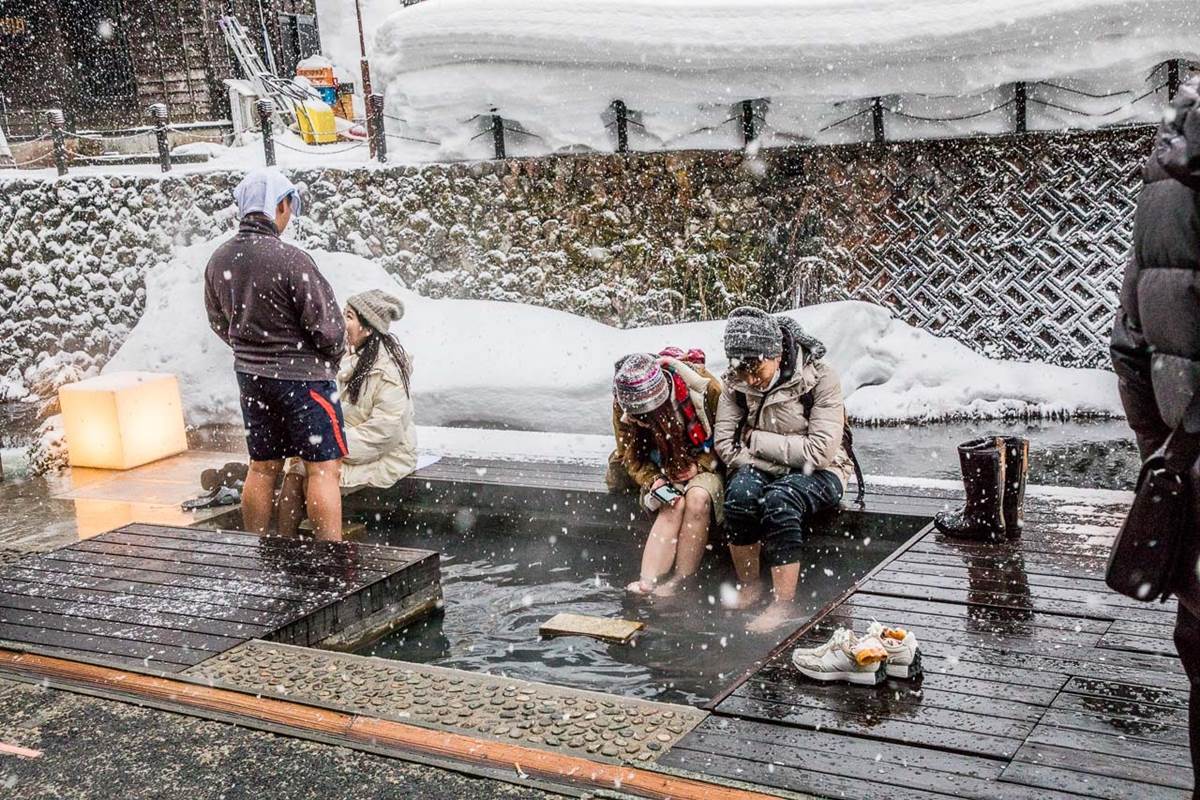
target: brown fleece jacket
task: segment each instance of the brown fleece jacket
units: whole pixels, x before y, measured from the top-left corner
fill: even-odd
[[[614,459],[620,462],[630,477],[644,492],[649,491],[650,486],[663,475],[661,469],[651,459],[650,455],[655,447],[652,433],[631,421],[626,421],[620,408],[614,401],[613,408],[613,426],[617,444]],[[711,432],[711,423],[716,419],[716,413],[722,390],[722,383],[703,366],[688,364],[683,367],[689,368],[708,383],[704,391],[704,407],[696,410],[706,416]],[[702,454],[697,460],[700,471],[715,472],[721,468],[715,452]]]
[[[218,247],[210,259],[205,271],[205,303],[211,329],[234,350],[236,370],[247,374],[285,380],[333,380],[345,350],[345,329],[341,309],[328,282],[319,272],[313,259],[300,249],[281,240],[273,222],[261,214],[249,214],[243,219],[235,236]]]

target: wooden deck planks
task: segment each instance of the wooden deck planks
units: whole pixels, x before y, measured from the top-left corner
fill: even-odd
[[[438,557],[434,552],[355,543],[265,538],[239,533],[136,524],[51,552],[27,558],[0,570],[0,640],[52,650],[64,657],[127,664],[138,662],[167,671],[179,671],[253,638],[274,638],[309,646],[411,595],[439,586]]]
[[[795,640],[803,645],[821,642],[839,624],[862,632],[873,619],[915,630],[922,643],[925,678],[915,682],[890,680],[874,689],[808,682],[790,667],[789,649],[775,656],[716,705],[713,716],[662,759],[662,763],[797,792],[831,796],[1019,798],[1186,798],[1192,785],[1187,735],[1187,682],[1171,641],[1176,604],[1143,604],[1115,595],[1103,583],[1105,560],[1119,517],[1120,506],[1081,500],[1068,508],[1033,502],[1022,539],[996,544],[961,542],[930,532],[864,580],[855,592]]]

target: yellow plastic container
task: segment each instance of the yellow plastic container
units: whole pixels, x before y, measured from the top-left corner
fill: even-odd
[[[319,100],[310,99],[297,106],[296,111],[297,120],[301,136],[307,144],[321,144],[334,143],[338,141],[335,118],[332,108],[327,104]]]

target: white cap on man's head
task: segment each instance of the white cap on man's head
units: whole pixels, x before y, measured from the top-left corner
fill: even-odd
[[[261,213],[273,219],[279,202],[290,195],[292,199],[292,213],[298,217],[302,212],[302,199],[298,188],[276,168],[262,167],[250,170],[234,190],[234,196],[238,206],[240,218],[252,213]]]

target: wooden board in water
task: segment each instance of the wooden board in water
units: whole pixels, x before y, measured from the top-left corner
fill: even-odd
[[[626,620],[595,617],[570,613],[559,613],[540,627],[539,631],[542,637],[551,637],[569,635],[581,635],[617,643],[626,643],[639,631],[645,627],[644,623]]]

